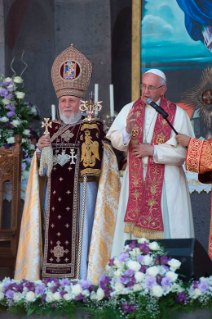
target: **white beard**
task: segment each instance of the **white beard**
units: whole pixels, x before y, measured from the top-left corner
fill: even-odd
[[[60,119],[66,124],[72,124],[77,123],[80,119],[81,117],[81,113],[79,109],[78,113],[75,114],[74,112],[68,117],[65,116],[63,112],[62,114],[59,110],[60,115]]]

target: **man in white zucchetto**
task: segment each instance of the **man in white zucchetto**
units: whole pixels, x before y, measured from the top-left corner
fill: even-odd
[[[125,240],[134,238],[143,237],[150,239],[175,238],[189,238],[194,237],[194,231],[192,213],[189,193],[185,174],[182,166],[185,160],[186,154],[186,148],[178,145],[175,138],[175,134],[161,115],[156,112],[154,108],[146,104],[146,100],[150,98],[164,109],[169,114],[168,118],[176,130],[189,136],[194,137],[193,130],[189,119],[186,113],[180,108],[166,98],[165,93],[167,89],[166,78],[165,74],[161,71],[157,69],[151,69],[143,74],[141,88],[141,95],[137,101],[127,104],[120,112],[108,132],[107,137],[111,140],[113,147],[121,151],[127,151],[127,166],[124,174],[119,202],[119,207],[112,252],[112,257],[122,251]]]

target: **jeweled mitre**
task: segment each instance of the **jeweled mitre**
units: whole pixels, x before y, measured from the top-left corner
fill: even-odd
[[[90,82],[92,71],[92,65],[89,59],[74,47],[72,43],[72,45],[61,53],[55,60],[53,64],[51,73],[53,85],[57,96],[59,98],[64,95],[72,95],[80,98],[84,98]]]

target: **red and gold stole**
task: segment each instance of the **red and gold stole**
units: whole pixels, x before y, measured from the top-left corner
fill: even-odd
[[[143,142],[143,132],[145,113],[145,105],[140,98],[133,104],[133,109],[137,119],[133,130],[131,140],[129,146],[129,197],[124,222],[125,220],[125,232],[129,232],[133,233],[135,237],[141,237],[158,239],[163,237],[163,224],[161,206],[161,199],[165,165],[155,163],[153,157],[149,156],[145,184],[143,178],[143,173],[142,158],[135,158],[132,154],[132,146]],[[170,138],[171,128],[159,113],[157,117],[151,144],[155,145],[163,144]],[[160,105],[169,115],[169,120],[173,125],[176,111],[176,105],[170,102],[165,97],[161,99]]]

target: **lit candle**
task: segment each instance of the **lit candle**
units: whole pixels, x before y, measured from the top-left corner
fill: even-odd
[[[110,84],[109,88],[110,96],[110,116],[113,117],[114,117],[114,91],[113,84]]]
[[[53,122],[56,118],[56,110],[55,105],[52,104],[51,107],[51,114],[52,120]]]
[[[94,87],[94,103],[98,102],[98,84],[95,84]]]

